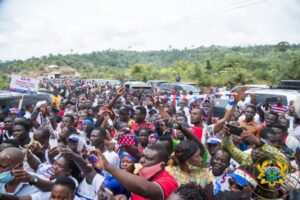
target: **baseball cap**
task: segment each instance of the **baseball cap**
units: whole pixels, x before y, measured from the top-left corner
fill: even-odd
[[[79,142],[79,135],[75,134],[72,134],[70,135],[68,140],[74,142]]]
[[[207,144],[217,144],[221,143],[221,139],[215,136],[213,137],[211,137],[207,138],[206,143]]]

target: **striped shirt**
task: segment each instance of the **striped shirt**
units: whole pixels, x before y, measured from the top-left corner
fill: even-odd
[[[276,105],[272,105],[271,108],[272,110],[279,113],[283,113],[284,114],[288,112],[288,108],[286,106],[282,105],[274,104]]]

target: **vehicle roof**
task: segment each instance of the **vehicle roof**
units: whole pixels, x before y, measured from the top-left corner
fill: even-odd
[[[137,82],[133,82],[125,83],[125,85],[129,85],[130,88],[136,87],[134,88],[138,87],[149,88],[153,88],[148,84],[143,82],[135,81]]]
[[[190,85],[196,85],[196,83],[190,82],[178,82],[180,83]]]
[[[287,82],[300,82],[300,80],[281,80],[282,83],[282,81]]]
[[[132,85],[143,84],[148,85],[144,82],[138,81],[131,81],[129,82],[125,82],[124,86],[125,85]]]
[[[177,82],[179,83],[174,82],[174,83],[169,84],[172,85],[181,85],[190,86],[194,86],[187,83],[181,82]]]
[[[265,88],[269,88],[271,87],[267,85],[255,84],[248,84],[244,85],[239,85],[233,88],[235,88],[244,86],[248,87],[252,87]]]
[[[163,80],[148,80],[147,83],[150,82],[163,82],[167,83],[167,81]]]
[[[193,88],[199,90],[199,88],[195,85],[191,84],[179,83],[174,83],[169,85],[183,86],[185,86]]]
[[[15,92],[14,91],[4,90],[0,90],[0,97],[4,97],[15,96],[21,96],[22,94],[25,95],[29,95],[31,94],[23,93],[25,94],[21,93]]]
[[[258,90],[248,91],[248,93],[268,94],[272,94],[283,95],[287,94],[294,95],[300,95],[299,91],[295,90],[279,89],[256,89]]]
[[[152,88],[152,87],[146,84],[134,84],[130,86],[133,87],[143,87]]]
[[[118,80],[114,80],[106,79],[83,79],[83,80],[91,82],[91,81],[95,81],[97,83],[102,83],[111,82],[119,84],[122,83]]]

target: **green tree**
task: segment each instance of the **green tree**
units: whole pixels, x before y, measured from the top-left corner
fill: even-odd
[[[206,68],[207,70],[211,70],[212,68],[212,66],[209,60],[207,60],[206,63]]]
[[[7,89],[10,83],[10,80],[7,75],[2,75],[4,74],[0,75],[0,89]]]

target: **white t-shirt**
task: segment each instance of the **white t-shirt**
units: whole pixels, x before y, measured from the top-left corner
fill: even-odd
[[[213,182],[213,189],[214,187],[213,191],[215,195],[219,193],[220,192],[228,190],[230,190],[230,186],[228,180],[230,178],[226,172],[224,173],[220,176],[214,176],[211,171],[211,170],[210,168],[210,172],[212,176]]]
[[[120,159],[117,153],[113,151],[105,151],[103,154],[106,159],[109,163],[111,165],[116,168],[119,168],[120,164]],[[103,171],[104,176],[105,175],[110,174],[106,171]]]
[[[105,151],[103,154],[108,162],[110,162],[108,163],[116,168],[119,168],[120,163],[120,159],[117,153],[113,151]]]
[[[92,184],[88,184],[85,177],[81,184],[80,182],[78,189],[77,187],[76,195],[82,200],[92,200],[97,199],[97,195],[98,191],[104,180],[104,177],[99,174],[97,174],[94,178],[92,182]]]

